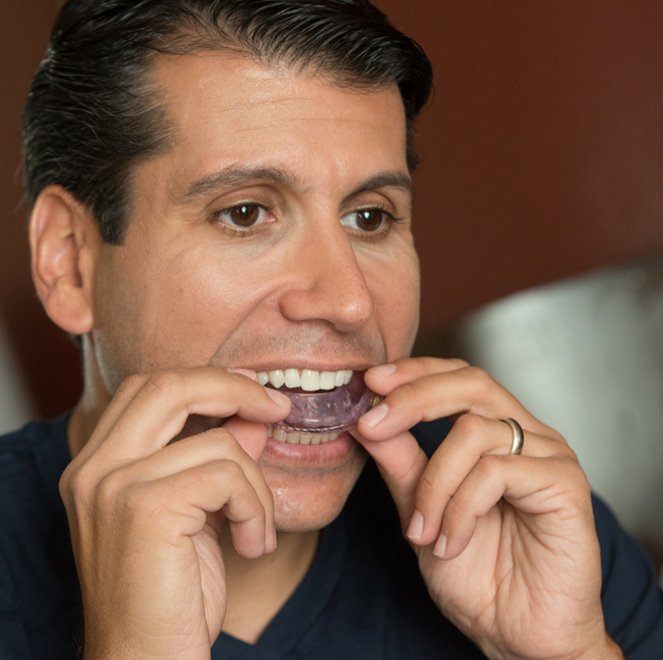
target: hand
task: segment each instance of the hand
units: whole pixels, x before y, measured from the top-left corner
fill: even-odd
[[[218,534],[226,519],[236,551],[246,558],[258,557],[276,548],[272,496],[256,463],[267,441],[266,424],[283,419],[289,413],[289,401],[284,395],[280,406],[277,397],[246,376],[219,369],[201,368],[130,377],[121,385],[86,445],[64,471],[59,487],[67,512],[83,599],[86,658],[210,658],[210,649],[220,632],[225,614],[225,575]],[[234,417],[223,426],[168,444],[182,430],[190,413],[221,418]]]
[[[563,658],[568,657],[608,657],[617,650],[606,635],[600,599],[601,575],[599,547],[594,525],[589,485],[574,454],[560,434],[538,421],[508,392],[483,371],[458,360],[416,358],[397,361],[393,369],[381,367],[368,370],[365,381],[372,390],[386,397],[383,403],[360,419],[355,436],[376,462],[398,508],[403,528],[418,557],[420,569],[431,596],[444,615],[480,646],[489,657]],[[449,416],[458,416],[449,435],[428,461],[408,429],[419,423]],[[510,456],[512,432],[500,419],[510,417],[516,419],[526,432],[523,456]]]

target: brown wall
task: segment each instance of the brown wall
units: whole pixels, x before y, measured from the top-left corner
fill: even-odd
[[[663,3],[641,0],[607,3],[602,0],[536,2],[480,0],[376,0],[397,25],[414,36],[431,56],[436,70],[436,96],[422,117],[419,133],[422,164],[417,176],[418,187],[416,233],[422,259],[424,286],[422,330],[427,335],[472,308],[516,290],[663,249],[663,39]],[[21,213],[16,210],[21,188],[12,181],[19,162],[18,129],[20,109],[29,79],[42,54],[57,0],[24,0],[4,7],[0,59],[3,94],[0,128],[0,208],[4,222],[1,248],[0,306],[41,413],[50,416],[74,402],[80,385],[78,354],[50,324],[36,302],[29,279],[27,246]]]
[[[617,2],[590,0],[535,2],[528,0],[427,0],[376,0],[396,24],[419,41],[432,58],[436,72],[436,95],[420,124],[420,148],[423,160],[418,179],[417,235],[424,273],[423,330],[428,332],[476,306],[516,290],[644,254],[663,246],[663,2],[636,0]]]
[[[65,337],[49,321],[37,301],[31,281],[25,215],[19,205],[22,194],[20,182],[20,114],[30,80],[45,50],[51,23],[56,10],[57,0],[21,0],[3,3],[2,20],[0,30],[0,81],[2,92],[0,103],[0,217],[2,221],[0,244],[0,312],[35,400],[36,408],[42,415],[50,416],[73,404],[80,389],[80,378],[77,352]]]

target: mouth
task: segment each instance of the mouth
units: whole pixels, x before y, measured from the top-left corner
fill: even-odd
[[[381,401],[380,397],[367,388],[364,381],[364,371],[341,370],[337,371],[318,371],[311,369],[288,368],[256,373],[258,380],[264,386],[277,389],[290,398],[292,405],[290,414],[282,421],[269,427],[269,434],[272,439],[283,443],[303,445],[320,445],[333,442],[345,431],[355,425],[362,415]]]

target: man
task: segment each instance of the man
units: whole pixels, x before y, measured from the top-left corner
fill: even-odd
[[[557,432],[541,423],[487,374],[460,361],[409,357],[417,328],[419,272],[411,234],[412,123],[430,91],[430,65],[422,52],[364,0],[71,0],[65,5],[27,103],[24,130],[33,278],[49,318],[81,342],[86,387],[76,408],[53,423],[33,424],[4,440],[6,596],[2,641],[6,657],[70,657],[78,644],[85,658],[414,657],[621,657],[621,649],[649,658],[663,637],[661,594],[643,555],[598,502],[594,519],[589,487],[571,449]],[[372,391],[385,399],[369,410]]]

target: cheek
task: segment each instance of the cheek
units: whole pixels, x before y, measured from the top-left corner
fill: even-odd
[[[131,373],[208,364],[211,359],[257,303],[253,280],[259,275],[198,248],[148,259],[146,255],[128,254],[105,269],[99,279],[97,290],[98,311],[95,341],[101,352],[100,361],[110,371],[107,380],[115,385]]]
[[[369,285],[373,293],[377,323],[384,341],[388,360],[408,356],[412,349],[418,328],[420,308],[420,276],[418,259],[414,248],[399,251],[398,257],[373,269]]]

